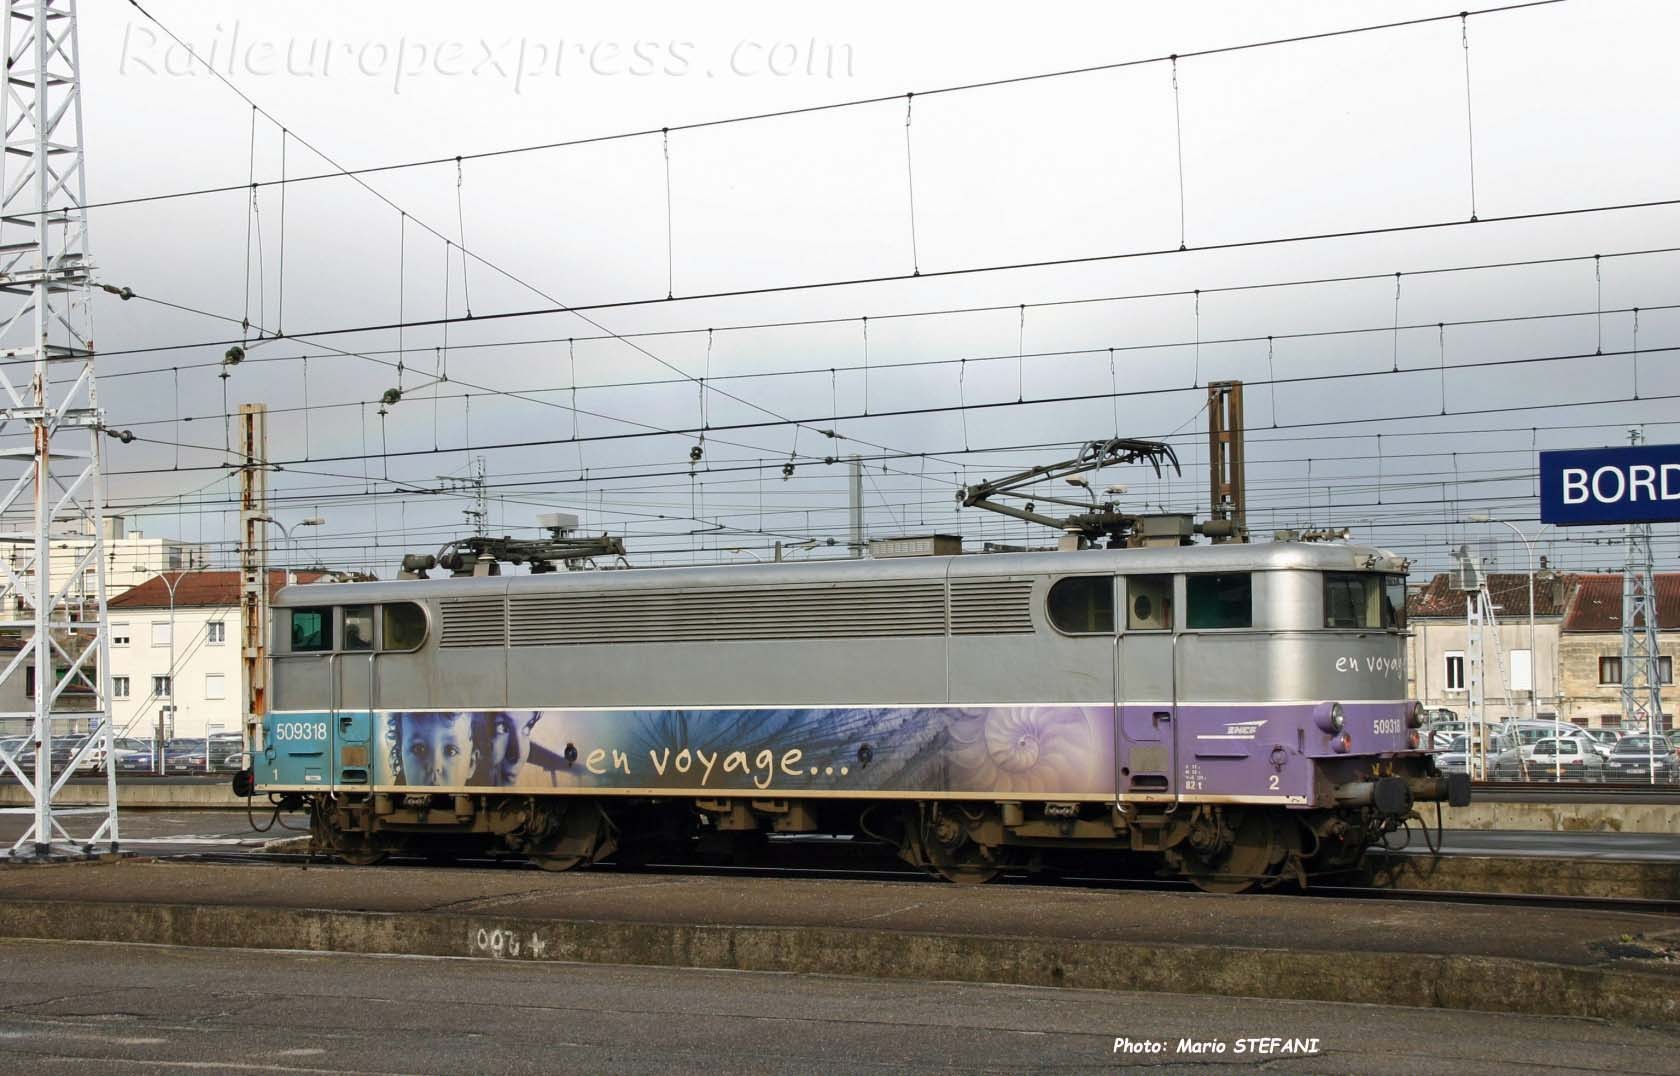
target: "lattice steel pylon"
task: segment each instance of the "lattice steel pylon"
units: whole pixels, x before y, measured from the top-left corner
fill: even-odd
[[[95,390],[78,38],[75,0],[4,0],[7,85],[0,106],[4,143],[0,174],[0,405],[0,460],[22,463],[20,474],[0,478],[0,538],[24,552],[15,566],[0,558],[0,629],[18,648],[0,671],[0,697],[28,698],[32,710],[0,713],[0,719],[30,721],[30,736],[14,757],[0,750],[0,767],[30,791],[31,806],[5,809],[31,818],[8,852],[14,858],[49,858],[117,849],[118,833],[111,728],[100,439],[102,428]],[[103,806],[56,807],[68,775],[90,758],[105,769]],[[92,732],[75,752],[54,757],[53,746],[85,722]],[[59,819],[73,815],[92,818],[92,835],[73,838]],[[63,579],[54,571],[53,546],[71,536],[76,555],[61,561]],[[22,387],[14,374],[26,368],[32,379]],[[76,698],[93,705],[71,709]]]
[[[1627,559],[1624,569],[1622,611],[1622,678],[1621,699],[1624,727],[1667,731],[1661,707],[1660,651],[1650,524],[1630,524],[1626,536]]]

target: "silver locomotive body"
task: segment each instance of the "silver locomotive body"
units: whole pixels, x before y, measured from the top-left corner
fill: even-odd
[[[1449,786],[1418,747],[1416,705],[1405,698],[1403,563],[1380,550],[1352,546],[1281,543],[552,574],[286,588],[276,598],[271,712],[253,753],[257,789],[311,802],[320,838],[349,858],[367,858],[440,840],[564,866],[603,857],[644,830],[664,838],[809,831],[867,833],[894,842],[905,857],[953,877],[974,878],[1072,849],[1155,853],[1211,889],[1345,865],[1422,800],[1449,798]]]

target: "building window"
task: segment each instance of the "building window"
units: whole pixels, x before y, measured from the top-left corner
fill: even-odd
[[[130,625],[125,622],[115,623],[110,624],[110,645],[115,646],[128,646],[130,642]]]
[[[1623,683],[1623,669],[1621,656],[1599,657],[1599,684],[1604,685],[1619,685]],[[1663,655],[1658,658],[1660,684],[1669,685],[1674,683],[1673,660],[1671,656]]]
[[[1512,690],[1530,692],[1534,690],[1531,652],[1525,648],[1511,651],[1510,674],[1510,685]]]
[[[153,675],[152,680],[152,695],[157,698],[172,698],[171,683],[171,678],[166,675]]]
[[[1463,652],[1451,651],[1445,653],[1445,691],[1460,692],[1465,690],[1465,656]]]
[[[1186,576],[1187,626],[1191,629],[1221,629],[1248,628],[1252,626],[1252,576],[1248,573],[1223,573]]]
[[[170,646],[172,639],[172,625],[170,621],[153,621],[151,625],[151,645],[155,647]]]
[[[1109,576],[1075,576],[1058,580],[1051,586],[1047,602],[1049,619],[1057,630],[1070,634],[1111,634],[1114,630],[1114,579]]]
[[[221,620],[213,620],[206,623],[206,638],[208,644],[221,644],[226,642],[226,622]]]
[[[219,673],[210,673],[205,676],[204,696],[206,700],[226,700],[226,693],[225,674]]]
[[[113,676],[111,680],[113,697],[124,700],[130,696],[130,678],[126,676]]]

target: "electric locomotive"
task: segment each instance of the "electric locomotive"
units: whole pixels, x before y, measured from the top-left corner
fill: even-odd
[[[1106,856],[1144,857],[1208,890],[1235,891],[1345,869],[1429,801],[1468,802],[1468,781],[1439,774],[1420,741],[1422,706],[1406,697],[1404,560],[1380,549],[1342,543],[1283,541],[642,569],[460,577],[284,587],[274,599],[269,711],[253,731],[249,788],[310,811],[315,841],[343,859],[366,864],[395,853],[523,857],[550,869],[789,833],[847,834],[888,843],[906,860],[954,881],[981,882],[1008,871]]]

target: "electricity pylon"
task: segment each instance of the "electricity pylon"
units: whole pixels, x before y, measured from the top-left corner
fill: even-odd
[[[0,649],[0,688],[23,680],[24,691],[7,694],[32,701],[28,711],[0,712],[0,720],[30,723],[29,736],[13,757],[0,750],[0,769],[29,789],[31,805],[4,810],[31,816],[9,853],[14,858],[48,858],[93,852],[102,844],[115,853],[118,837],[111,723],[100,441],[102,427],[95,388],[78,36],[75,0],[4,0],[7,85],[0,106],[4,145],[0,163],[0,405],[0,458],[24,465],[10,481],[0,477],[0,539],[21,551],[15,565],[0,557],[0,634],[17,648],[8,660]],[[104,765],[104,805],[55,807],[69,775],[87,758]],[[77,751],[55,762],[52,748],[85,722],[91,732]],[[73,838],[60,820],[71,815],[88,816],[92,835]],[[71,536],[76,554],[54,565],[53,546]]]

